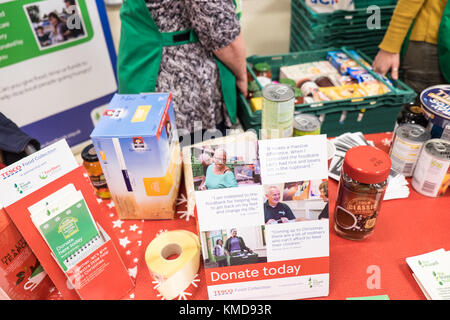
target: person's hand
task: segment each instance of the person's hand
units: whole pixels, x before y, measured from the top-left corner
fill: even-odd
[[[248,82],[246,74],[244,74],[246,75],[239,78],[236,78],[236,85],[241,93],[246,97],[247,97],[248,93]]]
[[[289,221],[289,219],[285,217],[282,217],[281,220],[282,223],[288,223]]]
[[[273,219],[269,219],[266,223],[267,224],[273,224],[277,223],[277,221]]]
[[[202,191],[207,190],[206,186],[203,184],[199,186],[198,189],[198,190]]]
[[[391,70],[391,75],[394,80],[398,80],[398,71],[400,64],[400,53],[393,53],[380,49],[373,62],[372,66],[374,71],[384,76]]]

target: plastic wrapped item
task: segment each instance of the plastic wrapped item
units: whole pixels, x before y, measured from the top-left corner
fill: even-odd
[[[327,1],[319,0],[305,0],[306,5],[310,7],[313,10],[318,13],[326,13],[333,12],[339,10],[345,10],[350,11],[355,9],[355,5],[353,0],[331,0]]]

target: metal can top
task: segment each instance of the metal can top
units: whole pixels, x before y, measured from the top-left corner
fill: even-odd
[[[295,96],[295,92],[293,88],[287,85],[283,84],[278,84],[272,83],[265,86],[264,87],[262,91],[262,94],[265,99],[276,102],[282,102],[294,99]]]
[[[436,85],[426,89],[420,94],[420,98],[423,108],[430,112],[446,119],[450,119],[450,85]]]
[[[320,121],[316,116],[309,114],[299,114],[294,117],[294,127],[296,130],[309,132],[310,131],[314,131],[318,129],[321,125]]]
[[[432,139],[428,141],[427,141],[424,146],[424,150],[429,154],[441,160],[448,161],[450,161],[450,142],[442,139]]]
[[[419,125],[415,124],[405,123],[407,124],[401,124],[396,130],[395,135],[407,141],[414,142],[424,142],[430,139],[431,139],[431,133],[427,132],[425,128]]]

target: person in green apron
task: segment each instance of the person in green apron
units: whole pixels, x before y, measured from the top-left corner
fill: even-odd
[[[373,70],[384,75],[390,71],[393,79],[398,79],[400,64],[404,72],[404,82],[418,93],[431,86],[450,82],[450,3],[446,0],[399,0],[396,7],[388,29],[380,46],[380,50],[373,62]]]
[[[185,143],[194,137],[193,133],[220,128],[222,133],[236,121],[237,88],[246,95],[247,91],[247,80],[245,47],[238,17],[241,6],[239,2],[231,0],[208,1],[188,0],[124,0],[121,9],[121,32],[117,67],[119,94],[133,94],[153,92],[172,92],[178,133]]]

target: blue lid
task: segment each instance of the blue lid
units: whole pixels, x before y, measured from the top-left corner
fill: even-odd
[[[106,109],[96,126],[91,134],[91,138],[100,137],[119,137],[142,136],[155,136],[165,111],[167,105],[171,103],[171,97],[170,93],[151,93],[149,94],[135,94],[129,95],[115,94]]]
[[[450,85],[437,85],[426,89],[421,93],[420,97],[422,104],[423,108],[432,113],[438,116],[443,118],[450,119]]]

